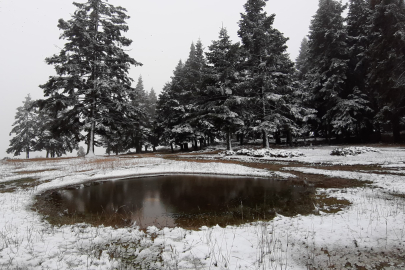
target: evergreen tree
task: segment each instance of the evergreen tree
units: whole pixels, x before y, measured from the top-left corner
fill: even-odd
[[[199,128],[198,109],[195,105],[201,94],[204,88],[206,61],[203,52],[202,42],[199,40],[195,46],[192,42],[190,49],[189,56],[185,64],[180,61],[175,70],[170,83],[166,84],[159,99],[157,107],[159,124],[164,131],[166,140],[173,142],[180,146],[182,150],[188,150],[188,143],[191,141],[196,149],[197,145],[197,140],[203,136]],[[163,99],[165,103],[161,101]]]
[[[306,78],[306,86],[309,91],[312,91],[315,106],[320,124],[318,128],[329,139],[331,136],[333,126],[332,122],[337,120],[340,113],[339,108],[343,108],[339,104],[340,100],[347,97],[346,86],[346,76],[348,65],[347,34],[342,13],[346,7],[336,0],[320,0],[318,9],[311,22],[308,45],[308,63],[309,69]]]
[[[149,120],[149,124],[150,128],[151,131],[149,135],[148,140],[151,145],[153,149],[153,151],[156,151],[156,147],[159,145],[160,137],[159,131],[160,131],[157,120],[157,114],[156,110],[157,104],[157,97],[154,88],[150,88],[152,89],[147,94],[147,104],[146,108],[147,112],[147,116]]]
[[[202,140],[204,136],[204,132],[203,128],[206,127],[199,117],[200,113],[200,109],[197,103],[201,100],[200,98],[205,90],[207,68],[207,64],[204,55],[204,49],[201,40],[198,40],[195,46],[195,51],[191,46],[189,57],[185,63],[184,70],[185,88],[183,94],[187,99],[185,103],[186,114],[184,118],[185,125],[180,130],[184,129],[188,132],[192,132],[192,134],[188,135],[187,141],[191,141],[194,147],[194,150],[197,150],[198,140]]]
[[[147,95],[147,107],[148,113],[152,119],[154,119],[156,115],[156,110],[157,98],[156,93],[153,87]]]
[[[369,22],[371,14],[368,1],[366,0],[350,0],[348,15],[346,19],[347,27],[347,41],[349,57],[350,60],[348,64],[348,88],[353,89],[356,85],[361,92],[365,93],[366,71],[367,73],[367,60],[364,53],[367,51],[370,44]]]
[[[188,113],[192,106],[189,99],[191,98],[189,94],[185,92],[186,86],[187,84],[185,76],[185,66],[181,60],[180,60],[174,71],[170,82],[165,85],[159,97],[157,105],[157,117],[162,135],[164,141],[168,142],[172,145],[174,143],[178,145],[183,149],[184,145],[188,142],[188,137],[193,135],[194,131],[188,123],[185,123],[185,118],[189,116]],[[192,51],[194,46],[192,45],[191,50]]]
[[[243,126],[243,121],[237,112],[241,112],[241,97],[237,91],[237,66],[239,59],[239,43],[233,45],[226,29],[222,28],[219,34],[219,39],[215,41],[209,46],[209,50],[206,54],[209,66],[208,75],[210,81],[207,86],[205,91],[202,93],[200,101],[198,103],[201,116],[202,129],[207,133],[212,126],[217,130],[224,130],[227,140],[227,149],[232,151],[231,138],[231,134]]]
[[[372,35],[372,41],[367,51],[367,55],[370,62],[368,73],[368,85],[372,90],[377,99],[379,109],[378,116],[381,120],[386,120],[390,121],[392,127],[394,142],[400,142],[400,124],[401,118],[405,116],[405,40],[404,36],[405,30],[405,9],[403,0],[383,0],[381,1],[373,1],[371,6],[373,10],[370,22],[370,32]]]
[[[135,125],[133,131],[135,140],[130,144],[136,148],[136,152],[140,153],[142,149],[142,145],[148,145],[147,138],[150,133],[150,125],[149,121],[150,119],[147,113],[148,98],[146,92],[144,88],[142,76],[139,76],[136,86],[133,91],[132,102],[133,106],[139,109],[141,113],[140,113],[138,118],[136,120]]]
[[[366,84],[366,78],[369,62],[365,53],[370,45],[369,22],[371,14],[368,1],[366,0],[350,0],[348,15],[346,19],[347,25],[347,39],[349,59],[348,65],[346,86],[348,94],[347,98],[340,101],[338,107],[341,114],[334,121],[333,125],[335,130],[344,130],[350,134],[355,134],[362,139],[368,135],[366,134],[371,134],[373,129],[372,125],[373,111],[371,107],[376,103]]]
[[[125,52],[124,48],[130,46],[132,42],[121,34],[128,30],[125,20],[129,18],[125,13],[125,8],[116,7],[101,0],[89,0],[85,3],[74,3],[77,9],[70,20],[66,21],[62,19],[59,20],[58,28],[63,31],[61,38],[68,40],[59,54],[45,59],[48,65],[55,65],[56,76],[51,76],[47,83],[40,86],[44,91],[46,99],[41,102],[41,106],[47,110],[55,113],[58,117],[54,124],[60,133],[74,130],[78,133],[84,130],[88,132],[87,139],[89,156],[94,155],[94,137],[96,133],[102,134],[109,130],[115,123],[121,123],[137,111],[130,107],[128,103],[131,80],[128,76],[128,71],[131,65],[141,65],[132,58]]]
[[[242,41],[242,56],[245,60],[241,65],[241,73],[244,78],[245,96],[250,98],[250,105],[251,113],[256,117],[255,122],[255,129],[262,132],[263,136],[263,146],[267,148],[269,147],[268,137],[270,132],[276,132],[282,127],[288,130],[295,124],[290,117],[290,111],[288,111],[288,100],[284,99],[291,89],[288,87],[291,81],[291,76],[293,72],[293,65],[286,52],[286,43],[287,39],[277,29],[273,28],[275,14],[269,15],[263,10],[266,4],[266,0],[248,0],[244,6],[245,10],[239,23],[239,29],[238,34]]]
[[[77,149],[79,140],[74,132],[66,132],[62,135],[58,135],[53,128],[52,124],[55,120],[50,112],[44,110],[38,111],[37,120],[37,130],[36,138],[35,151],[39,151],[46,150],[46,158],[51,157],[61,156],[66,153],[66,151],[72,152],[75,149]]]
[[[308,48],[309,50],[308,44],[308,40],[305,36],[301,42],[299,54],[296,59],[295,64],[296,70],[297,68],[298,73],[297,75],[299,80],[304,80],[306,73],[307,75],[308,69]]]
[[[158,99],[156,109],[156,122],[157,120],[156,128],[154,133],[160,142],[166,143],[171,145],[172,151],[174,151],[173,147],[172,132],[171,134],[172,120],[173,118],[171,117],[174,112],[171,106],[176,104],[172,103],[171,94],[171,83],[166,83],[161,92]],[[183,65],[180,60],[179,65]]]
[[[10,146],[7,150],[7,154],[14,153],[14,156],[18,156],[22,152],[26,152],[26,158],[29,159],[29,153],[34,150],[36,143],[36,136],[38,132],[37,126],[38,124],[38,115],[36,111],[34,106],[34,102],[28,94],[23,102],[23,106],[18,107],[15,117],[15,122],[13,123],[13,127],[10,133],[10,137],[14,132],[15,136],[10,140]]]

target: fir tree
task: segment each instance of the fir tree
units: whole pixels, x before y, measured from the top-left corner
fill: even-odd
[[[140,153],[142,149],[142,145],[147,145],[147,138],[150,131],[149,127],[151,123],[148,123],[150,119],[147,115],[147,96],[146,92],[144,88],[142,76],[139,76],[136,86],[133,91],[132,100],[132,105],[140,110],[140,113],[136,119],[134,127],[134,129],[132,130],[134,141],[132,141],[130,145],[134,146],[136,148],[136,152]]]
[[[38,115],[36,111],[34,106],[34,102],[28,94],[23,102],[23,106],[18,107],[15,117],[15,122],[13,123],[13,127],[9,135],[16,134],[10,141],[10,146],[7,150],[8,154],[12,153],[16,156],[20,155],[21,152],[25,152],[27,160],[29,157],[29,153],[34,150],[36,143],[36,136],[38,132]]]
[[[368,85],[372,90],[377,99],[379,110],[378,115],[379,119],[390,121],[392,127],[394,142],[400,142],[400,124],[401,118],[405,116],[405,37],[405,9],[403,0],[384,0],[372,2],[372,14],[370,22],[370,32],[372,35],[372,41],[367,51],[367,56],[370,61],[368,72]]]
[[[149,116],[153,119],[155,118],[156,114],[156,110],[157,98],[156,93],[154,89],[155,88],[151,88],[151,89],[147,95],[147,108]]]
[[[184,69],[183,71],[185,83],[185,87],[183,91],[183,98],[185,98],[185,113],[183,121],[185,125],[182,125],[179,130],[184,130],[188,133],[193,133],[188,135],[187,136],[187,141],[191,141],[194,147],[194,150],[197,150],[197,141],[203,138],[203,131],[201,128],[201,122],[198,117],[200,114],[199,108],[196,103],[199,101],[201,96],[204,91],[206,78],[207,68],[206,60],[204,56],[204,50],[202,42],[199,39],[195,45],[195,49],[193,51],[193,44],[191,47],[189,57],[185,63]]]
[[[340,112],[338,110],[338,104],[341,98],[347,97],[348,93],[345,93],[346,87],[346,76],[348,63],[347,34],[342,13],[346,7],[336,0],[320,0],[318,9],[311,22],[308,45],[308,63],[309,69],[306,78],[306,88],[313,93],[313,99],[320,123],[319,128],[328,139],[331,137],[332,127],[332,121],[335,121]]]
[[[349,11],[346,19],[347,27],[347,39],[349,59],[348,65],[346,86],[348,95],[346,99],[341,100],[339,105],[341,114],[334,121],[333,127],[336,132],[338,129],[341,134],[344,129],[349,134],[355,134],[362,139],[372,132],[372,116],[373,111],[371,108],[375,102],[374,98],[366,84],[366,79],[369,60],[366,56],[366,52],[370,44],[369,23],[371,12],[368,1],[364,0],[351,0],[349,6]]]
[[[39,151],[46,150],[46,158],[51,157],[61,156],[67,152],[67,151],[71,152],[78,147],[79,138],[75,137],[78,135],[73,132],[65,132],[62,134],[58,134],[54,128],[52,124],[55,120],[52,113],[44,110],[39,110],[37,118],[37,131],[36,140],[35,151]]]
[[[199,40],[195,46],[193,42],[190,48],[189,56],[185,64],[180,61],[175,70],[170,83],[165,86],[158,103],[158,117],[161,127],[166,131],[164,132],[166,139],[170,137],[170,141],[180,145],[182,150],[188,150],[189,141],[193,143],[195,148],[197,147],[197,141],[202,135],[198,128],[199,123],[197,118],[198,114],[198,107],[194,105],[199,98],[204,87],[204,75],[206,68],[205,58],[203,54],[203,49],[202,44]],[[165,99],[166,103],[161,102],[161,98]]]
[[[186,112],[189,108],[188,106],[189,102],[184,96],[186,83],[184,72],[185,64],[180,60],[174,71],[170,82],[165,85],[159,97],[157,105],[157,117],[163,140],[171,144],[172,145],[174,143],[180,145],[182,149],[187,139],[194,131],[189,126],[187,132],[181,132],[186,130],[181,128],[184,123],[184,119]]]
[[[239,23],[239,29],[238,34],[242,41],[242,56],[245,60],[241,65],[241,73],[244,77],[245,95],[250,98],[250,106],[252,114],[256,116],[255,122],[255,129],[262,132],[263,136],[263,146],[267,148],[269,147],[268,137],[270,132],[275,132],[283,126],[289,129],[293,123],[289,117],[290,113],[286,107],[288,103],[284,96],[289,92],[289,85],[291,81],[291,76],[293,72],[293,65],[286,52],[286,43],[287,39],[277,29],[273,28],[275,14],[269,15],[263,10],[266,4],[266,0],[248,0],[244,6],[245,10]]]
[[[156,148],[159,144],[160,139],[159,138],[160,136],[159,131],[160,131],[157,120],[157,114],[156,110],[157,104],[157,97],[154,88],[150,88],[152,89],[147,93],[147,103],[146,110],[147,116],[149,120],[150,133],[149,134],[148,141],[151,145],[153,149],[154,153],[156,150]]]
[[[102,134],[115,123],[124,121],[125,116],[136,111],[127,107],[130,103],[128,101],[131,80],[128,76],[128,71],[131,65],[141,65],[127,54],[124,48],[130,46],[132,42],[121,34],[129,29],[125,21],[129,18],[125,13],[125,8],[116,7],[101,0],[90,0],[85,3],[74,3],[77,9],[68,22],[60,18],[58,26],[63,32],[60,38],[68,40],[59,54],[46,59],[47,64],[55,66],[56,76],[51,76],[48,82],[40,87],[44,90],[45,100],[41,102],[41,106],[58,115],[55,125],[62,132],[73,129],[69,125],[75,125],[76,132],[87,131],[88,156],[94,155],[94,137],[96,133]]]
[[[237,66],[239,59],[239,43],[233,45],[226,29],[222,28],[219,34],[219,39],[215,41],[209,46],[209,50],[206,54],[209,66],[208,75],[210,81],[207,86],[198,103],[201,116],[201,126],[204,132],[210,132],[211,127],[215,127],[216,130],[224,130],[227,140],[227,149],[232,151],[231,138],[231,134],[243,126],[243,121],[239,115],[242,106],[241,101],[241,96],[238,95],[237,88]]]
[[[308,48],[309,50],[308,44],[308,40],[305,36],[301,42],[299,54],[296,59],[295,64],[296,70],[297,68],[298,73],[297,75],[299,80],[304,80],[306,73],[307,75],[308,69]]]

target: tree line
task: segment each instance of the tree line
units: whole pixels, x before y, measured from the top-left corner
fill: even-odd
[[[273,137],[278,144],[283,136],[290,145],[294,137],[313,135],[325,138],[329,141],[333,138],[341,142],[365,142],[380,139],[381,133],[388,130],[392,131],[394,142],[400,142],[400,131],[404,124],[405,108],[405,60],[405,12],[403,0],[383,0],[377,1],[351,0],[347,6],[336,0],[320,0],[318,9],[311,22],[309,35],[303,39],[299,55],[294,66],[286,52],[286,39],[273,25],[275,14],[267,15],[264,9],[266,1],[252,0],[244,5],[245,13],[241,14],[238,35],[241,41],[232,44],[225,28],[221,29],[218,40],[212,42],[204,55],[200,41],[191,46],[189,57],[185,63],[179,62],[170,81],[164,88],[157,105],[158,124],[163,138],[168,142],[187,147],[191,141],[196,149],[199,139],[202,145],[211,139],[220,136],[227,138],[228,149],[231,149],[231,134],[236,134],[242,144],[245,137],[256,138],[261,135],[264,147],[269,147],[268,137]],[[342,15],[347,7],[349,12],[345,19]]]
[[[399,142],[405,114],[405,60],[405,12],[403,0],[351,0],[348,6],[336,0],[320,0],[318,9],[311,22],[309,35],[303,39],[299,55],[294,63],[286,52],[288,39],[273,26],[275,14],[268,15],[264,10],[267,0],[247,0],[239,24],[239,42],[232,42],[225,27],[221,28],[218,39],[213,41],[205,52],[201,41],[191,44],[189,55],[185,62],[179,61],[169,82],[165,84],[157,100],[153,89],[149,94],[144,90],[141,77],[134,89],[128,75],[129,67],[142,65],[127,54],[124,48],[130,46],[132,41],[122,35],[129,29],[124,20],[129,19],[124,8],[113,6],[101,0],[91,0],[83,4],[73,3],[78,8],[69,21],[59,20],[58,26],[62,31],[61,38],[68,40],[60,53],[46,59],[47,64],[55,66],[56,75],[40,86],[44,91],[44,99],[36,101],[30,106],[46,117],[47,140],[61,140],[60,149],[69,150],[77,147],[79,141],[86,141],[88,155],[94,154],[94,145],[106,147],[107,152],[124,152],[134,148],[138,151],[164,144],[176,145],[187,151],[190,142],[195,149],[213,142],[217,138],[226,138],[228,150],[232,148],[231,139],[235,134],[242,145],[249,138],[262,138],[263,147],[269,148],[269,138],[274,138],[277,144],[284,137],[289,144],[296,138],[311,134],[328,139],[367,141],[387,130],[392,130],[394,142]],[[22,142],[17,120],[13,131]],[[8,152],[18,152],[12,139]],[[34,144],[41,149],[47,149],[36,140]],[[345,18],[341,15],[347,7],[349,15]]]

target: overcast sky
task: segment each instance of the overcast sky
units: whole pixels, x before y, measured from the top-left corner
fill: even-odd
[[[210,45],[212,40],[216,40],[220,29],[222,25],[227,28],[229,34],[234,42],[239,41],[237,34],[240,15],[244,10],[243,6],[246,0],[130,0],[110,0],[109,4],[125,7],[130,18],[127,22],[130,30],[124,35],[134,41],[130,48],[129,55],[139,62],[144,63],[142,67],[131,68],[130,75],[135,81],[142,75],[145,89],[149,91],[153,87],[158,94],[165,83],[169,81],[173,71],[179,60],[186,60],[191,43],[200,39],[206,49]],[[58,39],[61,33],[57,27],[58,18],[69,20],[76,9],[71,0],[24,0],[20,1],[10,0],[0,0],[0,89],[1,93],[0,102],[0,157],[9,156],[5,152],[9,145],[10,133],[17,107],[21,106],[25,96],[30,93],[33,99],[43,98],[43,91],[37,86],[45,83],[50,75],[54,75],[53,67],[45,64],[45,58],[58,53],[63,46],[64,41]],[[290,39],[287,43],[290,56],[292,60],[296,59],[302,38],[307,35],[310,22],[318,7],[318,0],[285,0],[281,1],[269,0],[265,9],[268,14],[276,13],[274,26]],[[105,153],[99,149],[98,154]],[[75,2],[84,2],[84,0],[78,0]],[[32,158],[37,155],[32,153]]]

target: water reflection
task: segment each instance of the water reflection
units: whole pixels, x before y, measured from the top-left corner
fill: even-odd
[[[123,226],[135,223],[142,228],[152,225],[159,227],[169,227],[180,226],[186,228],[197,228],[203,225],[211,226],[218,224],[222,226],[239,224],[259,220],[268,220],[274,217],[276,212],[284,215],[309,214],[315,209],[312,201],[314,190],[303,186],[298,186],[286,181],[276,181],[260,178],[189,175],[173,175],[141,178],[125,180],[100,182],[85,186],[61,190],[48,195],[57,206],[59,214],[71,217],[77,222],[85,222],[96,224]]]

